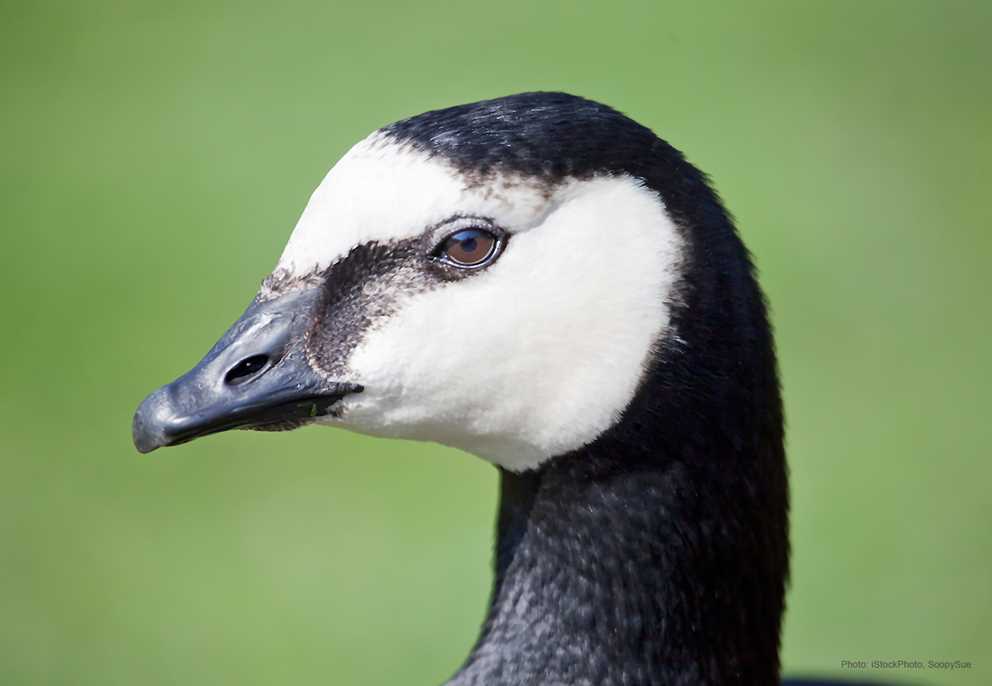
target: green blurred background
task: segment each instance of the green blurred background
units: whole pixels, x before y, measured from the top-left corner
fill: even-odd
[[[0,4],[2,231],[3,352],[0,369],[0,684],[440,684],[473,643],[487,598],[496,473],[479,460],[438,446],[376,440],[318,428],[280,435],[236,432],[141,458],[130,444],[130,415],[144,394],[188,368],[242,310],[275,260],[312,188],[348,146],[379,125],[423,110],[530,89],[561,89],[605,101],[652,127],[713,177],[759,263],[777,328],[790,430],[794,567],[784,641],[786,671],[842,674],[840,659],[969,659],[970,671],[870,674],[932,684],[992,684],[992,498],[989,494],[989,285],[992,130],[992,2],[496,3],[147,3],[94,1]]]

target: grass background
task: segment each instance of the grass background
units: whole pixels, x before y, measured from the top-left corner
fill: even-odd
[[[348,146],[377,126],[427,109],[529,89],[563,89],[608,102],[656,130],[712,175],[755,255],[774,310],[786,396],[792,476],[794,571],[783,646],[787,672],[842,673],[840,659],[969,659],[975,667],[964,672],[870,673],[933,685],[992,683],[992,582],[989,315],[992,4],[985,2],[660,2],[341,3],[88,2],[0,3],[2,338],[0,405],[0,684],[438,684],[454,670],[474,639],[488,593],[496,472],[478,460],[438,446],[382,441],[316,428],[285,435],[234,433],[142,458],[130,446],[130,415],[145,393],[190,367],[237,315],[273,264],[312,188]]]

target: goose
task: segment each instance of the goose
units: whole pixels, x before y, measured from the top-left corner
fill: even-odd
[[[545,685],[780,684],[779,644],[789,559],[787,474],[783,437],[783,413],[772,330],[749,254],[707,177],[652,131],[606,105],[564,93],[532,92],[426,112],[379,129],[343,155],[312,194],[273,272],[265,278],[249,307],[191,371],[148,395],[133,415],[133,441],[141,453],[231,429],[286,430],[313,424],[453,446],[490,462],[500,474],[491,602],[476,644],[449,686]]]

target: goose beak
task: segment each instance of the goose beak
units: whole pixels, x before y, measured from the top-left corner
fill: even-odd
[[[160,447],[180,444],[206,435],[237,428],[280,429],[294,428],[333,411],[333,405],[345,395],[362,391],[362,386],[330,379],[310,364],[303,346],[305,336],[320,300],[318,288],[290,293],[273,300],[255,301],[194,368],[171,383],[152,392],[138,407],[133,419],[133,440],[138,452],[146,453]]]

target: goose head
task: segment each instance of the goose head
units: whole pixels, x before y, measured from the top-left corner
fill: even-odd
[[[432,441],[462,449],[497,465],[502,476],[494,593],[481,639],[453,684],[584,683],[773,683],[778,674],[778,639],[787,567],[787,505],[781,405],[771,331],[747,252],[706,177],[648,129],[604,105],[561,93],[529,93],[430,112],[381,128],[349,150],[314,191],[280,258],[243,315],[191,371],[146,397],[133,419],[134,442],[142,453],[233,428],[281,430],[320,424],[380,436]]]
[[[596,155],[619,134],[644,134],[631,122],[631,132],[614,130],[623,120],[593,103],[551,96],[529,96],[450,113],[431,114],[381,130],[354,146],[333,168],[313,194],[278,263],[247,310],[194,370],[151,396],[135,415],[134,440],[142,452],[230,428],[289,428],[311,423],[337,426],[371,434],[434,441],[466,450],[511,470],[524,470],[589,443],[621,419],[660,346],[678,340],[669,320],[685,257],[683,234],[656,191]]]

